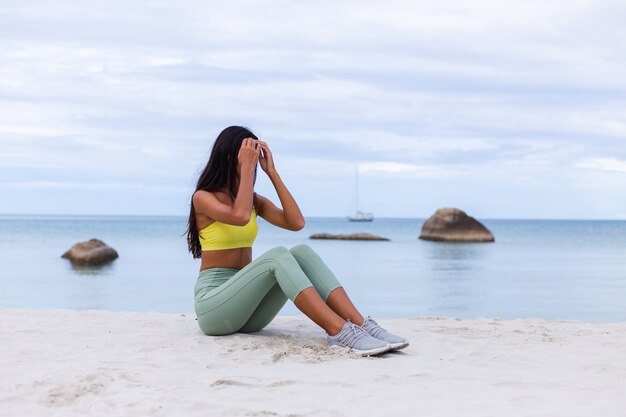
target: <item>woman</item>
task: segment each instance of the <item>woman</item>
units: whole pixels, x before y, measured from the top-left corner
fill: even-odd
[[[215,141],[207,166],[201,174],[192,198],[187,234],[189,250],[195,258],[201,258],[200,272],[195,287],[195,310],[201,330],[208,335],[224,335],[239,332],[249,333],[261,330],[276,316],[289,298],[306,315],[326,331],[328,344],[332,347],[349,347],[360,355],[374,355],[408,346],[405,339],[390,334],[369,317],[364,319],[354,306],[339,281],[317,254],[307,245],[298,245],[290,249],[281,246],[271,249],[252,261],[252,245],[257,233],[256,215],[260,216],[273,225],[292,231],[303,229],[305,223],[301,211],[276,170],[271,152],[266,142],[260,140],[247,129],[239,126],[232,126],[223,130]],[[273,204],[270,200],[254,192],[258,162],[275,187],[283,209]]]

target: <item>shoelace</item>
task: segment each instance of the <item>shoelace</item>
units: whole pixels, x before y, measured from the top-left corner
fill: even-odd
[[[347,346],[352,347],[354,346],[356,342],[364,337],[368,337],[370,335],[360,327],[348,321],[348,331],[344,332],[342,331],[338,336],[337,341]]]
[[[366,333],[367,333],[376,338],[378,336],[383,332],[387,331],[380,326],[379,326],[375,320],[368,316],[364,321],[362,328],[365,329]]]

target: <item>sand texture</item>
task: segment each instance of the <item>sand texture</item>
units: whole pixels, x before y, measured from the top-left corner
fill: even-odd
[[[374,358],[359,358],[346,351],[331,352],[326,346],[324,332],[302,316],[279,316],[263,331],[253,335],[204,336],[197,326],[194,315],[89,311],[0,309],[0,415],[5,416],[238,416],[626,416],[626,324],[595,324],[573,321],[425,318],[378,320],[390,330],[409,338],[412,345],[403,351]]]

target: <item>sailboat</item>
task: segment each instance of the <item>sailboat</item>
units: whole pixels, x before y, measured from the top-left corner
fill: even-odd
[[[346,216],[349,221],[356,222],[372,222],[374,218],[374,214],[360,211],[358,201],[359,201],[358,194],[359,190],[358,189],[358,166],[357,164],[355,175],[355,196],[356,202],[355,200],[356,211],[355,215],[351,216]]]

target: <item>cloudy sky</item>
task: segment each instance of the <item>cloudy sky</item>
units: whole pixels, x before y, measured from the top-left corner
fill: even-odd
[[[360,208],[381,217],[425,217],[441,206],[459,207],[480,218],[626,218],[626,3],[622,1],[453,1],[176,1],[38,1],[0,2],[0,213],[35,214],[186,214],[197,174],[206,162],[213,140],[226,125],[244,124],[270,144],[279,172],[307,216],[343,216],[355,211],[355,171],[359,169]],[[256,191],[278,201],[268,178],[259,174]]]

